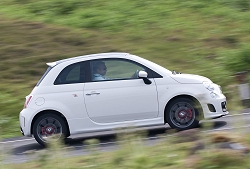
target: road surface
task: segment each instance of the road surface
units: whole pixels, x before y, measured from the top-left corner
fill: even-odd
[[[37,153],[33,152],[38,152],[45,149],[36,142],[34,138],[24,137],[20,137],[18,138],[14,138],[6,139],[0,142],[0,146],[7,152],[5,160],[6,163],[21,163],[29,161],[35,158]],[[87,147],[84,143],[84,141],[91,138],[95,138],[99,140],[99,144],[97,145],[101,151],[110,151],[114,150],[118,148],[116,138],[115,131],[106,131],[92,134],[91,133],[76,135],[66,140],[66,148],[68,149],[67,154],[69,156],[77,156],[86,154],[90,153],[86,147]],[[227,131],[228,132],[249,132],[250,124],[250,113],[245,112],[247,113],[243,113],[235,115],[230,115],[217,119],[206,121],[201,121],[200,126],[201,132]],[[144,140],[145,144],[151,145],[156,143],[160,141],[159,135],[164,136],[164,134],[172,129],[167,125],[163,126],[159,126],[136,129],[139,130],[146,130],[148,133],[147,137]],[[211,127],[205,127],[209,125]]]

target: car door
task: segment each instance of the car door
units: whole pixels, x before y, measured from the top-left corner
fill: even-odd
[[[92,78],[89,82],[85,84],[84,91],[85,102],[89,118],[95,122],[100,123],[107,123],[129,121],[148,119],[155,118],[158,116],[158,105],[156,85],[153,79],[151,84],[145,84],[143,80],[139,78],[135,72],[137,72],[140,70],[145,70],[147,69],[143,66],[134,62],[124,59],[104,59],[100,60],[94,60],[90,61],[91,76]],[[95,69],[97,69],[95,64],[102,62],[101,67],[105,73],[98,74]]]

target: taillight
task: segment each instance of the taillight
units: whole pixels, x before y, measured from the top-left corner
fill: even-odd
[[[26,100],[24,104],[24,108],[28,108],[27,107],[32,98],[32,95],[28,95],[30,96],[26,96]]]

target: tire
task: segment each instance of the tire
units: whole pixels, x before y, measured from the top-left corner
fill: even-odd
[[[199,109],[197,107],[197,103],[192,100],[188,98],[178,98],[170,103],[170,104],[167,108],[166,112],[165,113],[165,117],[167,121],[171,128],[174,128],[178,130],[185,130],[197,127],[199,123],[200,115]]]
[[[59,116],[58,115],[49,113],[50,114],[46,114],[42,115],[36,119],[32,128],[34,137],[39,144],[43,146],[46,146],[46,144],[48,141],[48,137],[52,136],[56,134],[57,134],[56,139],[64,139],[64,136],[67,135],[68,131],[67,127],[63,119]]]

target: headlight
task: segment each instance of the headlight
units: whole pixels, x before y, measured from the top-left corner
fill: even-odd
[[[210,91],[212,91],[216,88],[214,88],[214,84],[210,82],[204,81],[203,84],[205,87],[206,88]]]
[[[218,95],[222,93],[221,88],[219,85],[209,82],[205,81],[203,83],[204,87],[210,91],[210,94],[212,98],[214,98]]]

